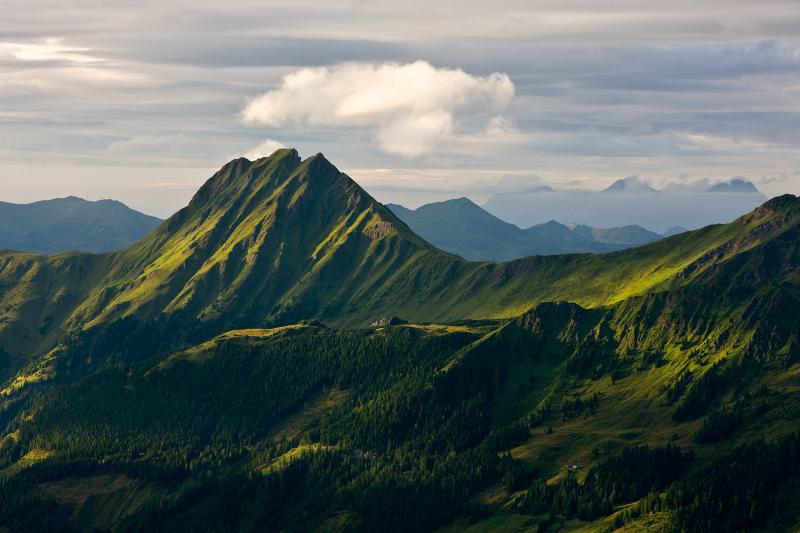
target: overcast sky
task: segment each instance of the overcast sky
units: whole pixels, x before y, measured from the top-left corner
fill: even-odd
[[[258,157],[280,146],[295,146],[304,157],[320,151],[380,200],[416,206],[427,201],[467,195],[481,202],[495,187],[507,191],[536,184],[599,188],[622,176],[637,175],[656,184],[745,176],[767,194],[800,193],[800,4],[796,1],[675,0],[637,1],[349,1],[102,1],[0,0],[0,201],[28,201],[72,194],[93,199],[113,197],[148,213],[165,216],[184,205],[196,189],[216,169],[234,156]]]

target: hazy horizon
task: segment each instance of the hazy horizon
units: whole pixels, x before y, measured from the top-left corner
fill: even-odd
[[[602,194],[611,183],[598,188],[587,188],[578,186],[573,182],[551,186],[536,180],[516,179],[512,176],[505,176],[497,180],[476,183],[473,190],[463,194],[456,188],[423,189],[399,186],[395,188],[379,188],[377,193],[365,187],[366,191],[383,203],[400,205],[410,209],[416,209],[425,205],[466,197],[504,221],[523,227],[527,227],[550,220],[556,220],[565,224],[586,224],[602,227],[611,227],[612,223],[602,222],[597,226],[597,221],[592,222],[583,218],[580,211],[585,211],[587,202],[591,203],[591,198],[603,198]],[[747,180],[739,175],[720,180],[699,179],[691,182],[669,181],[658,184],[632,176],[615,179],[614,184],[632,179],[654,187],[653,191],[643,193],[651,196],[647,202],[658,204],[658,197],[665,199],[662,210],[669,210],[669,205],[682,198],[700,195],[710,200],[742,196],[745,201],[733,199],[735,204],[741,204],[739,208],[728,206],[721,210],[717,222],[727,222],[749,210],[768,198],[759,190],[757,194],[739,192],[706,194],[713,185],[738,180]],[[503,198],[516,198],[517,203],[524,203],[532,195],[563,198],[577,196],[582,206],[579,212],[556,216],[563,205],[548,206],[537,200],[531,203],[532,207],[546,207],[541,217],[527,223],[522,222],[528,217],[521,217],[514,209],[508,211],[496,207],[497,201],[503,202]],[[187,205],[190,199],[210,175],[198,183],[181,204],[165,209],[157,213],[148,211],[117,197],[84,195],[67,192],[61,195],[26,198],[16,201],[0,198],[0,203],[23,205],[73,197],[92,202],[107,200],[119,201],[128,207],[145,214],[166,219]],[[661,233],[666,227],[648,225],[646,220],[635,220],[642,214],[642,209],[635,209],[636,214],[629,214],[628,219],[618,225],[636,224]],[[642,191],[615,193],[620,202],[635,201]],[[393,193],[391,200],[381,200],[381,192]],[[686,227],[690,229],[701,225],[688,223]],[[604,205],[596,205],[598,211],[604,209]],[[161,184],[161,186],[173,186],[178,184]],[[702,220],[702,213],[696,213]],[[541,189],[550,189],[546,193]]]
[[[288,8],[280,3],[239,0],[218,7],[178,1],[112,5],[85,0],[64,4],[47,0],[33,4],[7,0],[0,42],[0,201],[23,202],[68,195],[116,199],[144,212],[164,217],[183,206],[205,179],[232,157],[266,155],[278,146],[296,146],[303,156],[321,152],[381,201],[417,205],[460,195],[482,201],[493,187],[533,183],[599,189],[632,174],[658,184],[744,176],[768,196],[800,192],[800,12],[794,2],[648,2],[618,1],[599,10],[594,2],[508,1],[489,7],[480,2],[394,5],[383,3],[301,1]]]

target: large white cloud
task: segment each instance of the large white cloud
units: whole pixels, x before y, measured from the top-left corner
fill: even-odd
[[[494,73],[485,77],[471,75],[461,70],[435,67],[423,60],[411,63],[345,64],[330,68],[303,68],[283,76],[279,87],[260,95],[248,104],[241,115],[246,122],[276,126],[293,123],[319,127],[354,127],[375,129],[377,144],[387,152],[408,156],[417,156],[434,150],[439,143],[455,133],[460,113],[477,113],[495,112],[507,107],[514,95],[514,85],[506,74]]]

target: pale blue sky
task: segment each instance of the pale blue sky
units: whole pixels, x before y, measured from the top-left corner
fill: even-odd
[[[0,1],[0,200],[23,201],[75,194],[90,198],[113,197],[149,213],[165,216],[184,205],[203,180],[234,155],[258,154],[280,145],[296,146],[303,156],[322,152],[381,200],[415,204],[466,194],[481,202],[497,182],[599,188],[622,176],[637,175],[656,183],[746,176],[768,194],[800,191],[800,9],[796,1],[618,1],[373,2],[367,1],[219,2]]]

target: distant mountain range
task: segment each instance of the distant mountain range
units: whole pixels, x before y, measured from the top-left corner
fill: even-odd
[[[636,224],[660,234],[670,234],[675,227],[690,229],[695,229],[711,224],[729,222],[763,203],[767,198],[750,182],[737,176],[726,182],[711,184],[703,183],[685,186],[675,185],[659,190],[637,177],[628,177],[617,181],[602,191],[593,191],[582,189],[565,189],[539,188],[521,193],[507,194],[496,194],[488,199],[483,207],[493,215],[523,228],[553,220],[566,224],[575,223],[598,227],[616,227]]]
[[[437,247],[470,260],[504,261],[526,256],[615,251],[651,242],[660,238],[711,224],[728,222],[767,200],[751,182],[737,176],[726,182],[700,186],[671,186],[659,191],[638,177],[627,177],[600,191],[578,189],[566,190],[543,186],[518,194],[496,194],[481,207],[465,198],[427,204],[414,211],[393,203],[387,206],[415,232]],[[138,212],[115,200],[89,201],[71,196],[26,204],[0,203],[0,249],[50,254],[72,251],[99,253],[123,249],[148,234],[161,223],[160,219]]]
[[[568,253],[606,252],[619,250],[659,240],[661,236],[636,225],[631,225],[619,228],[598,229],[585,225],[564,225],[554,220],[525,229],[501,220],[466,198],[459,198],[424,205],[414,210],[393,203],[386,206],[417,234],[440,249],[456,254],[466,259],[477,261],[504,261],[534,255],[554,255]]]
[[[118,250],[126,247],[150,232],[161,223],[160,219],[136,211],[117,201],[111,200],[89,201],[72,196],[71,197],[40,201],[28,204],[17,204],[0,202],[0,249],[5,249],[50,254],[68,251],[79,251],[97,253]]]

